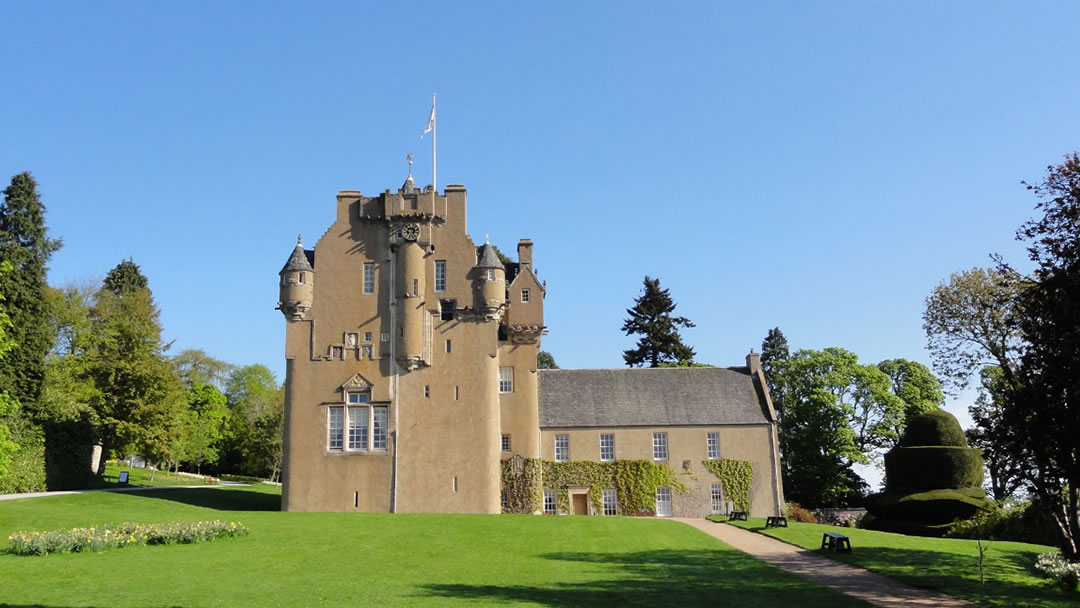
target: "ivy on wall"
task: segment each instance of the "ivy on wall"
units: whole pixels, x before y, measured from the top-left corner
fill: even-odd
[[[620,511],[625,514],[634,515],[655,512],[656,488],[667,485],[680,494],[689,489],[668,466],[643,460],[627,460],[611,462],[578,461],[562,462],[526,458],[517,455],[502,461],[502,487],[507,496],[505,513],[532,513],[542,510],[543,487],[557,490],[557,505],[560,511],[570,511],[568,486],[587,486],[590,501],[598,512],[602,507],[602,490],[615,489]]]
[[[734,505],[736,510],[749,511],[750,501],[750,491],[753,475],[752,463],[747,461],[728,459],[703,460],[704,467],[720,479],[724,494]]]

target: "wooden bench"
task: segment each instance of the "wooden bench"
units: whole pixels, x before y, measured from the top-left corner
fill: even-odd
[[[768,516],[767,519],[766,528],[777,527],[788,527],[788,522],[785,516]]]
[[[729,513],[729,517],[728,521],[741,520],[746,521],[748,518],[748,513],[745,511],[733,511]]]
[[[827,549],[833,552],[851,552],[851,547],[849,538],[845,535],[833,532],[825,532],[823,535],[821,549]]]

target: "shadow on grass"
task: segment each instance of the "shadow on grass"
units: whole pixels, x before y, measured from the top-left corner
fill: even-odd
[[[866,604],[777,569],[739,552],[728,550],[664,550],[630,553],[553,553],[540,556],[544,559],[578,563],[574,572],[595,575],[595,579],[581,582],[557,582],[535,585],[495,585],[431,584],[424,586],[426,596],[467,601],[530,602],[553,606],[592,607],[604,605],[617,606],[782,606],[797,605],[803,608],[822,606],[862,606]]]
[[[164,500],[224,511],[281,511],[281,495],[248,490],[216,488],[187,488],[174,487],[166,489],[149,490],[127,493],[130,497]]]

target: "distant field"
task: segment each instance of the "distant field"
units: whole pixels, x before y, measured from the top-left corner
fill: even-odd
[[[209,519],[240,521],[251,529],[251,536],[194,545],[134,547],[91,554],[65,554],[31,558],[0,554],[0,604],[57,606],[138,606],[481,605],[515,603],[551,606],[797,606],[801,608],[862,606],[866,604],[783,572],[736,551],[698,531],[676,522],[642,518],[279,513],[280,490],[267,484],[248,488],[168,489],[129,493],[95,493],[0,502],[0,540],[17,530],[45,530],[124,521],[154,522]]]
[[[1038,554],[1057,550],[1051,547],[1024,543],[993,541],[986,556],[985,585],[979,582],[977,545],[975,540],[925,538],[858,529],[792,522],[789,528],[764,528],[765,520],[752,518],[746,522],[731,522],[740,527],[761,532],[807,549],[816,550],[820,548],[823,531],[840,532],[850,537],[853,549],[851,553],[827,554],[837,559],[921,587],[933,589],[964,598],[984,606],[1074,608],[1080,607],[1080,594],[1063,592],[1039,576],[1033,565]]]

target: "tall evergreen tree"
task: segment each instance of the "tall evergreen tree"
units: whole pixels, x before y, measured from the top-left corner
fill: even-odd
[[[788,341],[778,326],[769,330],[761,346],[761,362],[769,392],[778,416],[782,418],[784,405],[784,394],[780,375],[783,363],[790,359],[790,353]]]
[[[60,241],[49,238],[44,218],[45,208],[38,195],[36,182],[29,172],[24,172],[14,176],[4,192],[4,198],[0,208],[0,262],[10,262],[11,270],[0,284],[0,291],[12,323],[10,330],[11,338],[18,346],[0,360],[0,390],[5,390],[26,408],[35,409],[40,399],[45,372],[45,357],[50,348],[49,315],[45,299],[47,263],[52,253],[60,247]]]
[[[624,351],[624,360],[628,366],[641,366],[647,363],[651,367],[657,367],[662,363],[691,362],[694,356],[694,350],[683,342],[678,330],[679,327],[693,328],[694,324],[688,318],[671,316],[676,307],[668,289],[660,288],[660,280],[645,276],[643,294],[635,300],[634,307],[626,311],[629,316],[625,321],[622,328],[626,335],[640,335],[635,348]]]
[[[140,289],[148,288],[148,280],[142,273],[138,265],[130,258],[125,260],[109,271],[104,280],[104,287],[118,296],[134,292]]]

